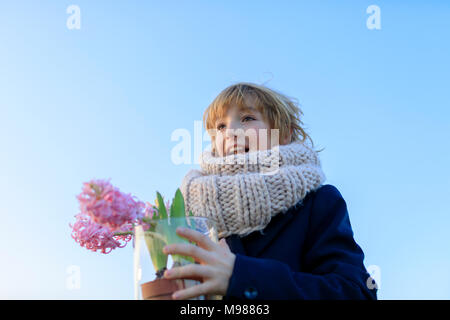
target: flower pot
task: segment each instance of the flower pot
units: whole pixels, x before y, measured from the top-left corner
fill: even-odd
[[[186,257],[178,255],[166,255],[162,253],[162,249],[166,244],[184,242],[189,242],[188,240],[177,235],[175,230],[179,226],[187,227],[198,231],[209,236],[212,241],[218,242],[216,224],[211,220],[204,217],[187,217],[185,218],[176,218],[159,220],[155,228],[151,230],[143,230],[146,228],[141,225],[135,227],[133,242],[134,260],[134,277],[135,299],[142,300],[172,300],[171,296],[174,292],[200,284],[200,281],[191,279],[165,279],[163,276],[164,270],[196,262],[190,257]],[[190,300],[220,300],[223,296],[213,295],[195,297]]]
[[[141,288],[142,298],[145,300],[172,300],[172,294],[177,291],[199,283],[198,281],[183,279],[167,279],[161,278],[141,284]],[[193,284],[189,284],[192,281],[196,282]]]

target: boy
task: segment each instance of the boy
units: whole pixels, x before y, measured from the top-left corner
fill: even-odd
[[[201,284],[174,293],[173,299],[186,299],[209,294],[222,295],[224,300],[275,299],[377,299],[376,291],[363,263],[364,253],[354,240],[345,201],[339,191],[333,185],[323,185],[325,179],[317,152],[313,148],[312,140],[303,129],[300,119],[301,111],[291,99],[269,88],[249,83],[238,83],[223,90],[207,109],[204,116],[205,126],[212,136],[212,150],[203,153],[201,159],[201,170],[191,170],[184,177],[181,188],[185,200],[187,212],[191,211],[197,216],[206,216],[216,222],[221,240],[218,245],[205,236],[193,230],[178,230],[179,234],[195,242],[197,246],[190,244],[173,244],[165,247],[165,253],[188,255],[201,263],[183,266],[166,271],[165,277],[200,279]],[[269,171],[273,161],[277,162],[277,170]]]

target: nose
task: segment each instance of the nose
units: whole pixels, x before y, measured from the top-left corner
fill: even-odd
[[[238,121],[230,122],[230,123],[228,127],[226,131],[225,129],[225,136],[227,140],[230,140],[236,142],[235,140],[238,139],[242,139],[245,135],[245,129],[243,125]],[[243,142],[244,141],[240,142],[243,143]]]
[[[247,145],[248,144],[246,135],[245,134],[243,130],[239,130],[239,128],[234,128],[236,129],[230,129],[231,133],[228,133],[224,142],[224,145],[226,149],[225,153],[231,147],[235,145],[237,145],[243,147]]]
[[[232,120],[228,125],[226,132],[226,134],[225,132],[227,138],[231,138],[232,139],[238,136],[240,130],[238,129],[243,129],[243,128],[242,124],[238,121]]]
[[[228,128],[231,129],[242,129],[243,127],[243,125],[239,119],[232,119],[234,120],[230,120],[228,124]]]

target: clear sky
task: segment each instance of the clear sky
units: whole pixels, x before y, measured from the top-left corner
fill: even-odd
[[[113,184],[145,201],[154,201],[156,190],[171,198],[187,170],[198,167],[196,163],[176,165],[171,160],[171,150],[178,143],[170,140],[174,130],[184,128],[193,134],[195,121],[201,121],[204,109],[222,89],[236,81],[263,83],[300,101],[306,127],[316,146],[324,148],[321,159],[328,183],[337,187],[346,201],[356,241],[365,251],[365,266],[375,265],[381,269],[379,299],[450,299],[450,209],[447,201],[450,197],[450,100],[449,96],[450,52],[450,2],[444,1],[139,1],[48,0],[44,1],[1,1],[0,9],[0,210],[3,238],[0,244],[0,298],[49,299],[133,299],[132,245],[105,255],[91,252],[77,245],[70,236],[69,224],[79,208],[75,197],[81,190],[82,183],[93,178],[110,178]],[[368,29],[366,22],[370,15],[365,11],[371,4],[380,7],[381,29]],[[74,3],[80,9],[80,29],[68,29],[66,9]],[[80,270],[80,289],[72,289],[67,284],[72,265]]]

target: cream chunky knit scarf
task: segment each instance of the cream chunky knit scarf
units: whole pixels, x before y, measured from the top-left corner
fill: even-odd
[[[279,213],[284,212],[304,198],[308,192],[315,190],[322,185],[326,178],[321,168],[321,164],[317,153],[308,146],[296,141],[286,145],[276,146],[269,150],[255,151],[222,157],[214,157],[210,150],[204,151],[200,158],[201,170],[191,170],[185,175],[180,189],[184,197],[187,212],[191,211],[196,216],[212,218],[217,224],[219,238],[226,237],[233,234],[244,236],[254,231],[264,229],[269,223],[272,217]]]

